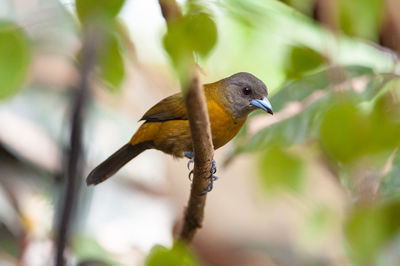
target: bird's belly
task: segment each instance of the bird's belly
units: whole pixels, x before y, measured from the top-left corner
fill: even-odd
[[[176,157],[183,157],[185,151],[192,151],[192,145],[189,124],[188,120],[169,120],[171,121],[155,122],[147,122],[143,124],[132,138],[130,142],[132,144],[148,141],[152,142],[153,148],[160,150],[164,152],[172,155]]]

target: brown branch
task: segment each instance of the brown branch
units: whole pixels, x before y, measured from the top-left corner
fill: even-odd
[[[214,151],[211,136],[210,122],[204,93],[204,89],[201,82],[198,70],[195,66],[193,59],[190,81],[187,91],[185,102],[190,126],[194,156],[193,180],[188,205],[185,212],[184,223],[179,238],[186,242],[190,242],[194,236],[198,228],[202,226],[206,196],[204,192],[209,184],[209,178]],[[180,9],[175,0],[159,0],[162,13],[168,25],[175,19],[182,16]]]
[[[65,174],[65,191],[63,197],[61,209],[61,215],[57,234],[57,248],[55,262],[55,266],[61,266],[65,265],[64,251],[69,239],[68,235],[70,230],[70,226],[75,208],[76,204],[76,199],[78,179],[82,170],[82,128],[85,112],[85,107],[89,93],[89,76],[94,64],[99,41],[99,32],[88,28],[84,37],[80,69],[81,73],[81,77],[74,96],[71,117],[71,127],[69,148],[65,160],[67,162]]]
[[[159,4],[161,9],[162,14],[166,21],[168,25],[174,20],[182,16],[182,13],[179,6],[176,2],[175,0],[159,0]]]
[[[194,156],[194,172],[193,179],[188,206],[185,213],[184,224],[179,238],[189,243],[191,241],[197,229],[202,226],[206,196],[204,193],[209,183],[209,178],[212,160],[214,151],[211,136],[210,122],[204,94],[204,89],[201,83],[197,70],[195,69],[192,74],[191,83],[186,96],[186,107],[190,125]]]

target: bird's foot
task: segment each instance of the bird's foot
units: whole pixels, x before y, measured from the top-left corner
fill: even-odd
[[[218,180],[218,177],[213,175],[216,173],[217,169],[216,164],[216,162],[213,158],[212,162],[212,166],[210,170],[210,176],[208,178],[210,183],[209,184],[204,192],[202,192],[202,196],[203,195],[211,191],[213,188],[214,181]]]
[[[211,191],[213,188],[214,181],[218,180],[218,177],[213,175],[217,172],[216,162],[213,158],[212,163],[212,165],[210,171],[210,176],[208,177],[209,181],[210,182],[205,191],[201,193],[203,195]],[[184,156],[189,159],[188,164],[187,162],[187,167],[190,171],[188,175],[189,180],[192,181],[192,177],[194,173],[194,170],[190,168],[191,164],[195,163],[194,162],[194,153],[192,152],[184,152]]]
[[[188,177],[191,182],[192,180],[193,170],[190,169],[191,164],[195,163],[194,162],[194,153],[192,152],[184,152],[184,156],[187,158],[189,158],[189,160],[187,164],[188,171],[189,169],[190,171]]]
[[[184,156],[190,160],[188,161],[187,166],[188,170],[190,170],[190,166],[193,162],[194,164],[194,153],[192,152],[184,152]]]

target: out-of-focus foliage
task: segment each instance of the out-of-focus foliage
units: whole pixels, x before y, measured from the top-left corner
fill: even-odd
[[[400,197],[400,152],[397,150],[393,157],[391,164],[391,168],[389,172],[382,178],[382,182],[380,188],[380,196],[386,198],[396,198],[396,199]]]
[[[100,71],[100,75],[104,82],[104,84],[110,91],[114,91],[118,90],[121,86],[124,79],[125,73],[124,63],[122,55],[122,48],[119,39],[120,37],[115,33],[108,32],[105,37],[100,58],[99,59]]]
[[[13,257],[18,257],[20,254],[18,244],[18,239],[14,234],[14,233],[10,231],[4,223],[0,222],[0,251],[2,251],[8,254]]]
[[[328,153],[338,161],[348,163],[355,159],[368,154],[372,154],[395,149],[400,143],[400,125],[397,112],[399,103],[393,104],[388,98],[394,96],[386,93],[377,100],[375,105],[369,110],[365,112],[357,108],[357,102],[350,101],[346,103],[346,99],[344,99],[327,112],[321,126],[321,143]]]
[[[260,172],[261,182],[264,188],[269,192],[279,189],[290,190],[294,192],[301,190],[304,184],[304,176],[305,172],[304,165],[300,158],[299,158],[293,154],[291,154],[278,147],[271,147],[261,156],[260,163]]]
[[[120,264],[112,260],[110,254],[105,250],[93,239],[86,237],[81,236],[74,239],[73,244],[74,251],[76,256],[77,260],[81,262],[85,262],[90,265],[95,265],[114,266],[120,265]]]
[[[302,46],[295,46],[290,48],[288,54],[285,64],[285,71],[287,79],[298,79],[300,78],[309,72],[317,69],[317,68],[322,66],[324,62],[324,58],[321,54],[314,50],[308,47]]]
[[[373,40],[377,40],[378,36],[378,32],[382,22],[383,17],[384,5],[384,1],[378,0],[354,0],[350,1],[344,0],[335,1],[338,6],[338,18],[340,27],[345,33],[350,35],[355,36],[361,37]]]
[[[190,8],[187,14],[179,18],[175,19],[169,24],[167,33],[164,37],[163,42],[165,49],[168,53],[179,76],[182,84],[186,84],[185,78],[186,79],[192,66],[194,54],[203,57],[207,56],[216,43],[217,41],[217,28],[215,23],[209,14],[203,11],[199,11],[200,6],[195,6],[195,8]],[[184,89],[186,86],[182,85]]]
[[[28,71],[31,58],[31,50],[29,41],[23,30],[17,25],[13,23],[0,20],[0,95],[0,99],[11,95],[17,92],[21,87],[26,77]]]
[[[101,44],[99,44],[99,75],[104,83],[105,87],[112,91],[118,91],[124,79],[125,74],[125,70],[123,58],[123,53],[124,43],[121,41],[127,38],[119,35],[127,33],[120,29],[124,26],[116,18],[122,7],[125,1],[124,0],[110,1],[77,0],[76,6],[77,13],[83,27],[87,27],[90,25],[96,25],[101,32]],[[85,31],[83,28],[83,34]]]
[[[312,15],[313,8],[312,6],[314,1],[312,0],[280,0],[288,5],[289,5],[307,15]]]
[[[123,0],[114,0],[110,1],[106,0],[100,0],[96,1],[92,0],[76,0],[76,6],[77,14],[81,22],[86,22],[89,20],[96,20],[104,22],[115,18],[120,11],[125,1]]]
[[[180,242],[176,242],[170,249],[158,245],[153,248],[147,258],[145,264],[147,266],[193,266],[198,265],[197,261],[194,256],[190,250],[185,244]]]
[[[376,255],[387,245],[394,240],[400,228],[400,203],[396,201],[394,202],[387,202],[375,205],[376,206],[366,206],[355,208],[349,216],[348,220],[345,226],[346,235],[349,242],[349,246],[350,254],[357,265],[366,265],[376,261]]]

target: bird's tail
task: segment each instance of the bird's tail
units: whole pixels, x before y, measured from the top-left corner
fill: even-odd
[[[122,167],[127,163],[145,150],[151,148],[148,142],[144,142],[133,145],[129,143],[123,146],[93,170],[91,171],[86,180],[87,185],[96,185],[104,181],[113,175]]]

